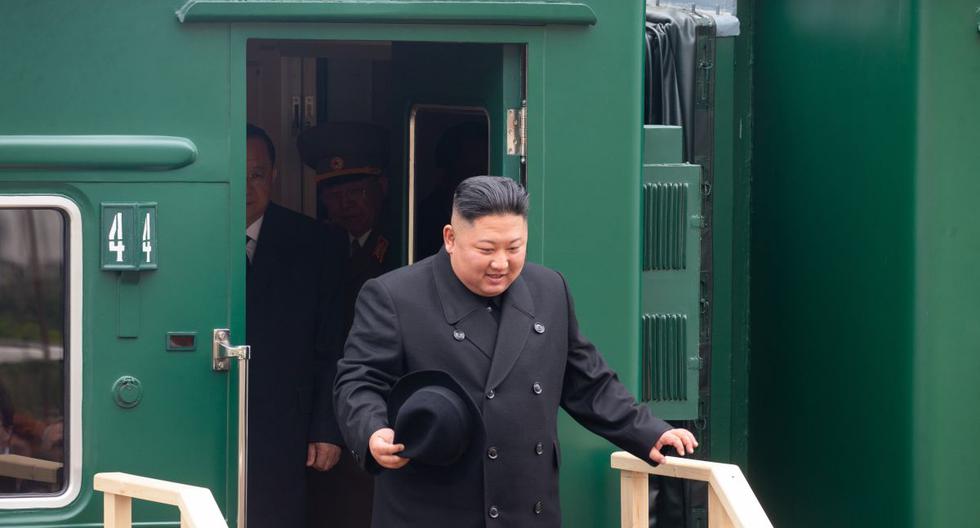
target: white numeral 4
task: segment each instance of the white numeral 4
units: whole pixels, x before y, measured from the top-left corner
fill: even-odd
[[[116,262],[123,262],[123,255],[126,248],[123,242],[122,212],[117,212],[114,216],[108,237],[108,247],[110,252],[116,253]]]
[[[146,214],[142,236],[142,251],[145,255],[145,262],[150,264],[151,260],[152,247],[151,240],[150,213],[146,213]]]

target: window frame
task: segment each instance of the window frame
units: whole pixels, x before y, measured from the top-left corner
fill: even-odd
[[[22,496],[0,496],[0,510],[63,508],[79,497],[82,486],[82,401],[83,393],[82,368],[83,226],[82,214],[76,203],[63,195],[0,195],[0,209],[53,209],[62,212],[66,222],[66,302],[67,338],[65,344],[67,395],[65,436],[67,465],[63,468],[66,485],[60,494],[33,494]]]

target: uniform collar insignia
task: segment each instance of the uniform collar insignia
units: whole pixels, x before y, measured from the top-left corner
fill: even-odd
[[[386,252],[390,245],[386,238],[380,235],[379,235],[372,254],[377,260],[380,263],[382,263],[385,256]]]

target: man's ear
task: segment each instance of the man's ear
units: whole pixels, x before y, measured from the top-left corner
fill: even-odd
[[[278,173],[277,169],[274,165],[271,170],[271,182],[274,183],[277,181],[278,177]]]
[[[455,245],[455,233],[452,225],[448,224],[443,227],[443,233],[444,245],[446,249],[447,253],[452,253],[454,249]]]
[[[381,192],[382,197],[386,196],[388,191],[388,180],[387,176],[380,175],[376,178]]]

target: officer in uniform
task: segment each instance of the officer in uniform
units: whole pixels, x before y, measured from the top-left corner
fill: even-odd
[[[349,329],[353,319],[353,306],[360,288],[367,280],[397,267],[400,263],[385,233],[383,208],[388,188],[388,179],[384,172],[389,158],[388,134],[384,128],[369,123],[350,122],[346,123],[326,123],[307,130],[298,137],[298,147],[302,161],[317,173],[313,179],[318,200],[317,216],[345,234],[349,245],[349,257],[343,292],[345,311],[345,328]]]
[[[341,287],[341,303],[345,336],[352,323],[354,303],[362,286],[366,281],[394,268],[399,262],[384,231],[383,210],[388,184],[384,171],[388,158],[388,135],[385,129],[368,123],[325,123],[304,131],[298,139],[297,145],[302,161],[316,172],[306,188],[317,193],[317,218],[327,223],[346,241],[347,263]],[[373,477],[359,468],[346,449],[336,467],[327,473],[309,472],[309,527],[367,528],[371,523],[371,506],[373,491]]]
[[[697,444],[692,434],[656,418],[625,389],[596,348],[580,332],[568,286],[561,273],[526,262],[528,194],[515,181],[500,177],[480,176],[464,180],[455,190],[451,223],[443,228],[444,247],[437,254],[367,282],[357,300],[355,320],[337,368],[334,403],[345,442],[366,469],[379,472],[373,517],[374,527],[427,528],[446,525],[461,528],[560,526],[557,417],[559,406],[587,428],[637,456],[663,463],[662,448],[672,445],[682,455],[692,452]],[[392,401],[400,382],[421,371],[440,371],[451,377],[479,407],[483,435],[459,459],[447,464],[411,458],[420,452],[411,435],[402,434]],[[424,419],[437,424],[448,416],[436,412]]]

